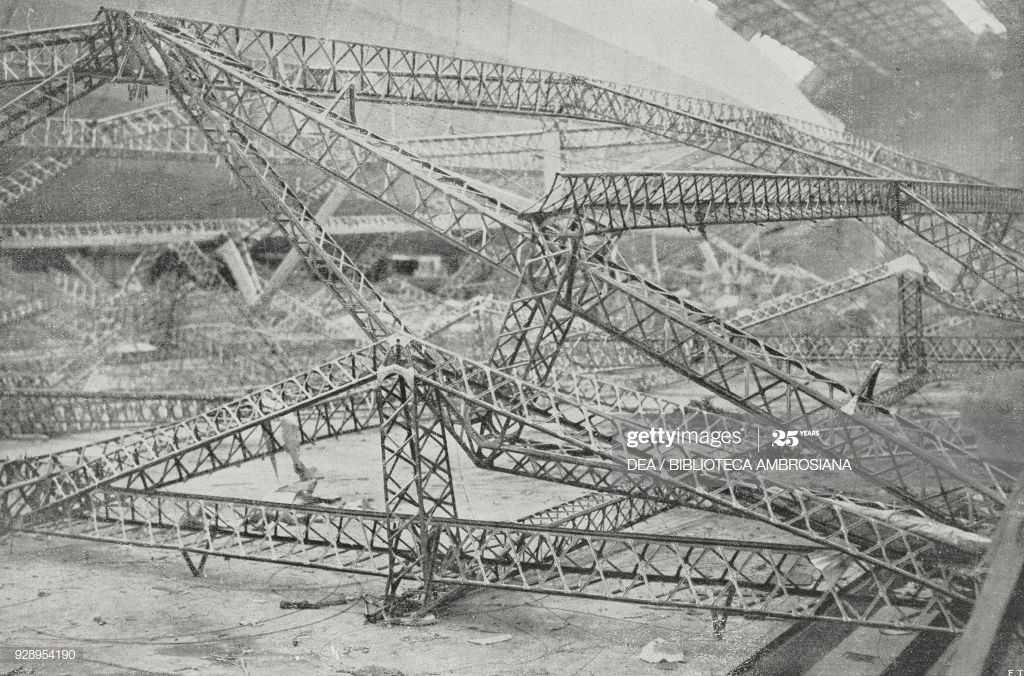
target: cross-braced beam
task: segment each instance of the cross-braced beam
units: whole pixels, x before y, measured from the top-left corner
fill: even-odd
[[[431,522],[432,538],[447,545],[437,550],[429,571],[409,571],[411,580],[641,603],[671,608],[698,608],[754,617],[807,618],[848,622],[869,626],[956,631],[963,625],[962,611],[950,612],[928,594],[920,593],[902,577],[844,566],[828,559],[827,551],[809,545],[788,545],[667,535],[619,534],[509,522],[488,522],[437,516]],[[391,571],[390,556],[419,558],[420,523],[382,513],[311,506],[289,505],[171,493],[154,494],[120,489],[96,490],[78,513],[31,528],[30,532],[286,565],[384,577]],[[928,624],[936,611],[948,624]],[[401,546],[394,549],[389,532]]]
[[[0,438],[22,434],[42,434],[54,436],[100,430],[160,424],[198,415],[201,411],[223,403],[229,399],[226,395],[196,393],[128,392],[79,392],[59,390],[41,390],[22,389],[15,391],[0,391]]]
[[[714,224],[785,222],[843,218],[870,219],[890,217],[950,257],[953,261],[1007,295],[1017,305],[1024,289],[1024,257],[990,239],[994,230],[979,227],[996,217],[1004,222],[1024,212],[1024,194],[1020,190],[989,186],[852,177],[794,176],[679,172],[641,173],[564,174],[545,199],[529,211],[536,218],[572,215],[594,224],[594,232],[615,232],[640,228],[684,227],[701,230]]]
[[[39,159],[30,160],[20,166],[11,173],[0,178],[0,209],[7,207],[31,193],[69,168],[77,157],[77,153],[68,152],[60,154],[47,155]]]

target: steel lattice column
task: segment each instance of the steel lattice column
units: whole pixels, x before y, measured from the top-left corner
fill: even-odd
[[[920,278],[901,274],[897,279],[899,344],[898,351],[897,368],[900,373],[919,373],[926,370],[926,365],[923,330],[924,326],[922,306],[922,286]]]
[[[402,581],[411,578],[423,579],[423,604],[430,604],[434,594],[432,583],[435,562],[456,543],[439,541],[440,531],[432,524],[435,517],[457,517],[444,417],[435,413],[441,411],[436,392],[421,385],[414,369],[407,367],[399,344],[394,351],[397,362],[377,373],[377,406],[380,422],[385,508],[389,518],[387,528],[389,563],[386,605],[395,601]]]

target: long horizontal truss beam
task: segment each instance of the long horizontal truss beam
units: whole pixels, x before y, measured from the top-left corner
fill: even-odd
[[[222,394],[147,392],[77,392],[73,391],[20,389],[15,391],[0,391],[0,437],[28,434],[43,434],[52,436],[136,426],[150,426],[196,416],[204,410],[223,404],[231,398]]]
[[[868,219],[892,219],[950,257],[954,262],[1007,295],[1018,306],[1024,291],[1024,255],[999,244],[1010,228],[1004,227],[997,237],[990,227],[971,228],[966,219],[977,216],[1008,225],[1024,211],[1024,193],[1018,189],[948,183],[842,177],[677,172],[643,173],[564,174],[545,199],[529,211],[537,219],[574,215],[594,224],[594,233],[669,227],[702,229],[712,224],[786,222],[843,218]],[[961,221],[948,215],[959,214]]]
[[[106,74],[105,64],[88,61],[93,55],[94,43],[106,28],[104,20],[70,26],[4,34],[0,36],[0,86],[35,84],[63,71],[67,66],[79,66],[83,73],[90,69],[97,74]],[[82,66],[83,58],[88,64],[87,68]]]
[[[646,147],[653,150],[676,145],[666,138],[620,125],[574,125],[557,129],[405,138],[402,143],[412,151],[452,168],[542,173],[551,150],[549,136],[557,136],[555,151],[562,153],[564,161],[570,164],[581,160],[591,164],[598,159],[597,153],[624,148]],[[219,158],[202,131],[196,128],[173,104],[158,104],[119,115],[98,119],[53,117],[23,133],[13,144],[29,148],[74,149],[115,154],[129,153],[183,155],[192,158]]]
[[[121,478],[127,485],[148,488],[169,485],[281,451],[274,435],[280,423],[287,418],[297,425],[306,441],[377,426],[370,379],[354,380],[338,377],[339,387],[331,387],[320,368],[302,375],[319,380],[324,392],[302,394],[300,378],[291,379],[225,403],[213,402],[195,415],[104,441],[57,453],[0,462],[0,495],[4,500],[1,511],[9,518],[19,518],[51,502],[60,502],[77,493],[76,485],[102,485]],[[41,403],[80,405],[85,398],[78,393],[58,394],[40,393]],[[96,394],[121,406],[132,394]],[[345,368],[344,358],[324,367]]]
[[[900,358],[900,338],[896,336],[868,335],[809,335],[778,334],[758,336],[767,342],[811,362],[852,362],[866,364],[876,360],[895,362]],[[928,363],[962,367],[966,369],[979,366],[992,369],[1024,368],[1024,340],[1014,337],[926,336],[921,341],[924,357]],[[636,350],[602,337],[595,338],[579,337],[569,344],[572,349],[566,355],[573,363],[590,371],[605,371],[657,366],[657,363]]]
[[[692,228],[720,224],[865,218],[932,213],[932,207],[954,214],[989,213],[1018,216],[1024,212],[1024,191],[1016,188],[884,178],[679,171],[669,172],[562,172],[541,203],[526,212],[540,215],[579,214],[595,225],[595,233],[648,228]],[[924,201],[912,199],[911,193]]]
[[[891,278],[902,273],[907,273],[922,276],[921,264],[913,256],[904,256],[888,262],[851,275],[816,286],[803,292],[783,295],[775,298],[754,308],[737,310],[731,318],[733,322],[746,329],[808,307],[852,292]]]
[[[899,576],[855,570],[830,570],[825,550],[812,546],[639,534],[623,534],[576,529],[573,522],[536,525],[435,517],[429,522],[446,548],[432,567],[433,582],[639,603],[670,608],[710,609],[726,615],[831,620],[871,626],[931,630],[930,617],[939,604],[911,591]],[[94,490],[79,513],[28,529],[36,533],[261,562],[383,577],[389,575],[391,557],[416,558],[422,555],[404,544],[416,542],[421,523],[377,512],[279,504],[171,493],[149,493],[119,489]],[[962,620],[951,617],[956,623],[938,630],[957,631]],[[853,584],[866,576],[874,585]]]
[[[63,248],[144,246],[175,243],[215,241],[228,237],[261,238],[278,233],[267,227],[272,224],[265,218],[222,218],[217,219],[162,220],[154,221],[108,221],[17,224],[0,223],[0,249]],[[401,216],[386,214],[330,216],[322,221],[329,233],[336,237],[352,235],[415,232],[419,229]]]
[[[1018,337],[924,336],[922,342],[926,361],[930,363],[970,366],[977,365],[993,368],[1021,368],[1024,364],[1024,340]],[[899,351],[899,338],[894,336],[817,336],[788,334],[769,337],[774,343],[794,351],[812,361],[869,361],[876,359],[891,361],[897,360]]]

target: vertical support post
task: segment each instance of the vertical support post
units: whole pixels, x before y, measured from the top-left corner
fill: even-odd
[[[924,327],[922,307],[922,287],[920,278],[910,275],[898,275],[897,280],[898,312],[898,360],[897,369],[899,373],[920,373],[926,371],[926,361],[924,349],[923,331]]]
[[[389,554],[389,571],[384,607],[391,607],[397,599],[399,587],[404,580],[419,579],[423,582],[423,607],[430,605],[434,596],[432,577],[437,563],[456,543],[441,539],[441,530],[434,522],[435,517],[457,517],[443,409],[436,393],[419,379],[414,369],[407,364],[402,346],[398,344],[393,353],[393,363],[378,371],[377,404],[380,423],[385,510],[388,516],[387,534]]]

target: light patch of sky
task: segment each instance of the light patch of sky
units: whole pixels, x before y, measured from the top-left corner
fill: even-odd
[[[947,6],[973,33],[978,34],[990,31],[998,36],[1006,33],[1006,27],[985,8],[980,5],[976,0],[943,0]]]
[[[814,62],[804,57],[790,48],[767,35],[758,33],[749,41],[767,55],[793,82],[798,83],[815,68]]]
[[[624,48],[729,95],[755,108],[830,124],[797,87],[799,80],[786,72],[762,51],[738,35],[713,15],[718,9],[711,0],[515,0],[518,4]]]

